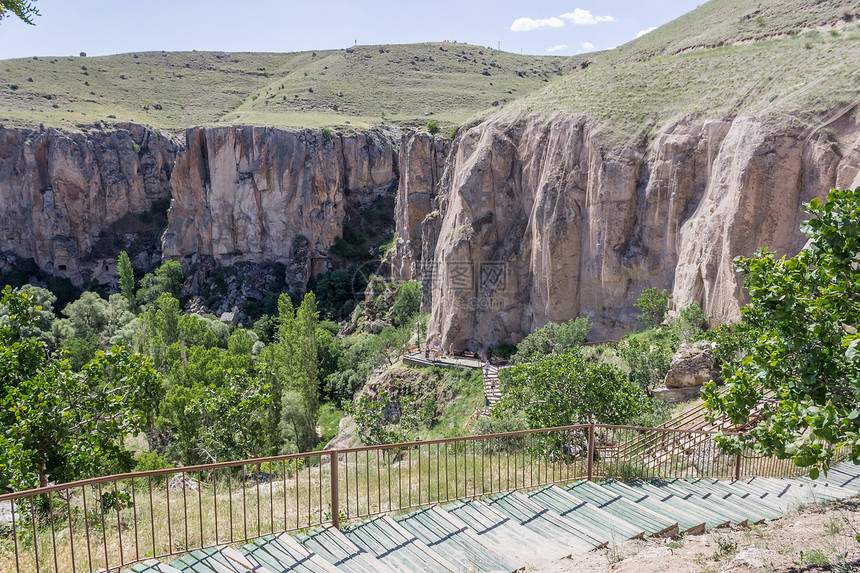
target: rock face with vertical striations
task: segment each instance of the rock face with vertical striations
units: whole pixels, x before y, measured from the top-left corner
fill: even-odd
[[[193,128],[187,131],[187,151],[177,160],[172,179],[172,203],[163,244],[163,256],[181,261],[190,277],[189,287],[192,292],[204,282],[213,269],[241,262],[264,263],[277,262],[286,265],[287,283],[294,291],[303,291],[310,277],[325,270],[329,248],[342,233],[350,208],[360,209],[382,194],[393,194],[397,184],[397,160],[391,141],[379,131],[346,137],[325,138],[320,130],[293,131],[264,127]]]
[[[0,253],[0,273],[22,260],[33,259],[38,267],[49,273],[67,277],[79,285],[85,280],[111,282],[115,276],[117,253],[124,248],[136,252],[138,265],[144,267],[160,259],[159,237],[162,231],[151,229],[146,219],[154,201],[168,199],[170,172],[179,147],[176,143],[145,127],[133,124],[120,124],[114,129],[87,133],[68,133],[53,129],[42,131],[0,129]]]
[[[422,225],[423,262],[432,260],[433,278],[423,277],[432,313],[429,335],[460,347],[482,348],[503,341],[516,341],[546,323],[587,315],[595,325],[592,337],[620,337],[634,327],[638,312],[633,304],[645,288],[669,289],[678,308],[697,301],[716,323],[737,319],[744,296],[731,259],[767,247],[782,254],[795,255],[806,242],[798,226],[803,217],[801,205],[833,187],[860,186],[860,125],[848,115],[831,124],[837,144],[806,132],[772,128],[766,118],[750,117],[677,123],[664,127],[647,145],[611,150],[600,146],[599,129],[587,119],[557,115],[499,117],[460,134]],[[402,215],[397,223],[413,230],[416,226]],[[408,201],[408,187],[401,185],[399,201]],[[414,153],[405,145],[404,156]],[[411,222],[419,215],[409,212]]]

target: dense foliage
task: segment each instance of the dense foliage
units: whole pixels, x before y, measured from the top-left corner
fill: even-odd
[[[357,332],[344,340],[338,337],[340,326],[320,319],[315,293],[310,292],[300,301],[285,293],[275,296],[272,315],[263,315],[251,329],[222,322],[213,316],[183,313],[180,299],[183,280],[181,265],[170,260],[142,278],[137,289],[128,255],[121,253],[118,266],[119,292],[106,298],[88,290],[55,312],[56,297],[46,289],[28,285],[15,290],[7,286],[0,309],[0,486],[1,491],[121,471],[214,462],[308,450],[320,447],[319,414],[325,400],[348,403],[374,369],[402,348],[414,330],[421,297],[420,285],[401,287],[389,320],[401,323],[400,327],[386,326],[379,335]],[[145,439],[148,452],[130,451],[125,447],[129,435]]]
[[[587,317],[581,317],[564,323],[550,323],[530,334],[517,346],[517,351],[511,358],[514,363],[528,362],[534,356],[562,352],[581,345],[586,342],[588,336],[593,326]]]
[[[764,453],[792,459],[800,466],[810,466],[812,475],[817,475],[820,467],[827,468],[836,448],[844,446],[852,460],[860,460],[860,334],[860,269],[857,264],[860,259],[860,190],[832,190],[824,203],[815,198],[806,208],[813,217],[801,226],[810,243],[795,257],[779,258],[769,251],[761,251],[749,258],[736,258],[736,267],[743,276],[751,301],[742,311],[742,331],[748,331],[744,358],[726,370],[726,391],[720,395],[713,383],[707,387],[707,406],[717,412],[725,413],[736,423],[745,423],[756,404],[764,401],[763,421],[741,438],[721,437],[722,444],[730,448],[749,445]]]
[[[493,411],[493,417],[523,413],[531,428],[553,427],[584,423],[624,424],[632,420],[647,408],[647,400],[641,389],[629,382],[619,369],[609,364],[587,360],[580,349],[572,349],[563,354],[536,357],[531,362],[504,369],[500,372],[502,398]]]

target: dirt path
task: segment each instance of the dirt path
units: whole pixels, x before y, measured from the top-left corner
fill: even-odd
[[[530,564],[525,571],[551,573],[607,572],[616,573],[645,573],[656,572],[679,573],[758,573],[830,571],[836,573],[860,572],[860,544],[854,537],[860,533],[860,498],[837,503],[806,507],[775,520],[754,526],[719,529],[701,535],[682,537],[674,540],[662,539],[629,542],[617,547],[593,552],[560,561]]]

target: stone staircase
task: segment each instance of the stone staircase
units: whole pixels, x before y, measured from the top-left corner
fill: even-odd
[[[239,548],[219,547],[191,552],[167,564],[152,560],[123,571],[139,573],[276,573],[467,572],[520,572],[538,559],[558,559],[635,538],[699,533],[715,528],[756,523],[779,517],[791,507],[815,502],[842,499],[860,494],[860,466],[844,461],[816,480],[755,478],[731,482],[710,479],[609,481],[598,483],[578,480],[562,486],[551,486],[527,493],[509,492],[420,509],[404,515],[374,517],[340,529],[317,527],[293,536],[285,534],[260,538]]]
[[[485,403],[480,413],[483,416],[489,416],[492,408],[501,398],[501,393],[499,387],[498,375],[500,367],[491,364],[487,369],[482,369],[483,386],[485,398]]]

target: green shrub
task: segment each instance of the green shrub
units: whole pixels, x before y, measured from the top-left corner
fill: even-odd
[[[322,135],[324,140],[327,141],[331,141],[332,137],[332,135],[331,130],[327,127],[323,127],[322,130]]]
[[[665,289],[660,292],[655,288],[650,288],[644,290],[635,304],[641,311],[640,320],[647,329],[661,324],[668,310],[668,303],[672,296]]]
[[[428,122],[426,126],[427,130],[430,134],[434,134],[438,133],[440,129],[437,121],[436,120],[432,120]]]
[[[395,326],[403,326],[411,322],[412,317],[417,314],[420,310],[422,295],[422,289],[420,284],[413,281],[405,283],[400,289],[395,298],[392,309],[392,314]]]

